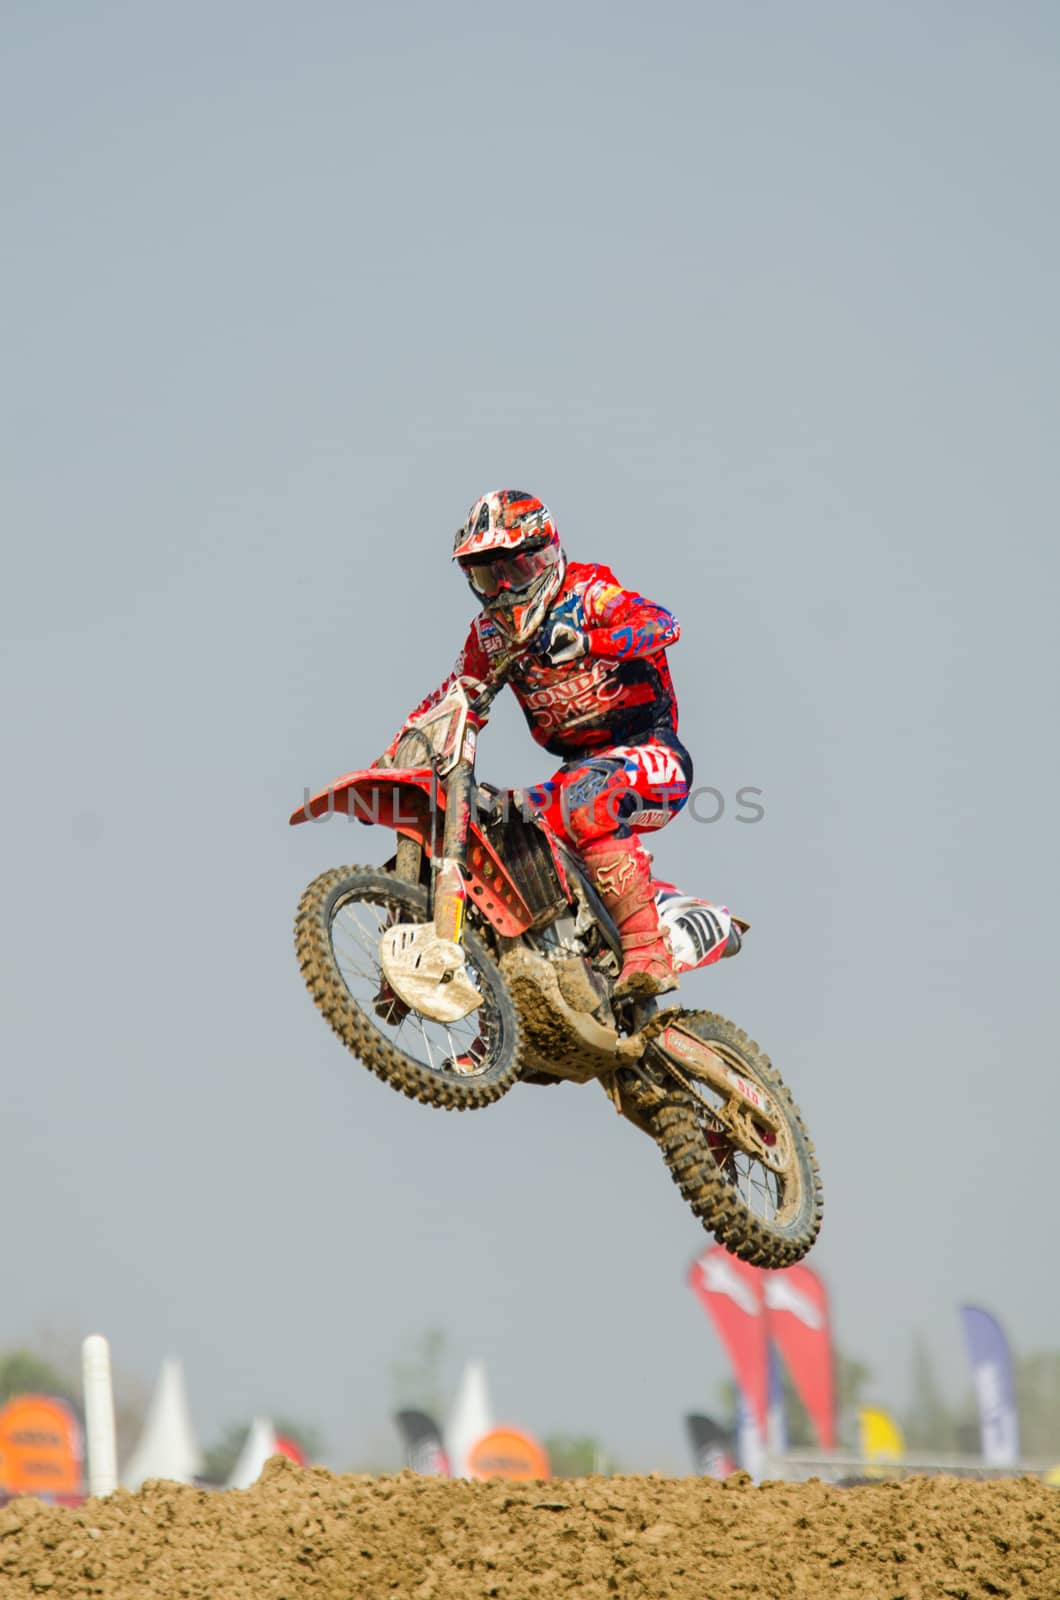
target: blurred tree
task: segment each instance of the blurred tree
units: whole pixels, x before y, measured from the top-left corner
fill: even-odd
[[[1033,1353],[1015,1360],[1015,1376],[1020,1425],[1021,1455],[1060,1460],[1060,1350]]]
[[[223,1485],[230,1477],[246,1440],[249,1429],[249,1423],[228,1424],[219,1439],[204,1451],[201,1475],[204,1481],[210,1484]]]
[[[856,1358],[850,1357],[837,1350],[835,1364],[836,1402],[839,1414],[856,1411],[865,1401],[865,1391],[872,1383],[872,1372],[869,1366]]]
[[[445,1390],[443,1373],[447,1352],[446,1334],[436,1328],[429,1328],[407,1342],[404,1351],[391,1362],[388,1370],[393,1410],[418,1409],[424,1411],[440,1426],[444,1424]]]
[[[559,1433],[547,1436],[542,1442],[548,1454],[553,1476],[563,1478],[596,1475],[611,1475],[620,1470],[615,1458],[593,1436],[578,1436]]]
[[[212,1485],[224,1485],[231,1476],[247,1438],[251,1424],[244,1422],[228,1424],[219,1439],[208,1449],[204,1451],[202,1477],[203,1481]],[[322,1454],[323,1442],[319,1430],[312,1425],[281,1417],[271,1418],[276,1435],[291,1439],[302,1449],[309,1463]]]
[[[781,1362],[781,1378],[784,1416],[789,1446],[793,1449],[803,1447],[817,1448],[817,1435],[808,1413],[799,1396],[787,1368]]]
[[[959,1413],[947,1400],[939,1383],[932,1358],[924,1336],[918,1330],[913,1336],[911,1356],[911,1402],[901,1422],[909,1451],[946,1453],[959,1451],[962,1443],[959,1424]]]
[[[866,1363],[836,1351],[835,1372],[837,1431],[841,1443],[849,1448],[860,1449],[860,1433],[858,1410],[867,1400],[866,1391],[871,1387],[873,1379],[871,1370]]]
[[[79,1385],[57,1366],[28,1348],[22,1347],[0,1353],[0,1405],[16,1395],[34,1393],[61,1398],[80,1410],[80,1396]]]

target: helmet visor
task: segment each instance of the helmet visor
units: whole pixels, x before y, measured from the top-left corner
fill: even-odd
[[[472,588],[482,600],[496,599],[503,591],[521,592],[529,587],[558,563],[560,553],[557,545],[547,545],[536,550],[522,551],[493,560],[462,563]]]

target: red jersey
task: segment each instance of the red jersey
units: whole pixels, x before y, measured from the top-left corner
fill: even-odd
[[[529,641],[507,678],[521,706],[534,739],[549,752],[566,760],[609,746],[634,744],[651,739],[677,745],[677,704],[665,651],[679,638],[680,628],[670,611],[621,586],[607,565],[569,562],[562,587],[548,613],[545,624],[561,620],[587,637],[587,653],[556,666]],[[475,617],[453,671],[410,715],[418,715],[437,702],[456,679],[488,682],[491,661],[508,650],[508,641],[486,611]],[[386,754],[392,756],[401,735],[397,736]]]

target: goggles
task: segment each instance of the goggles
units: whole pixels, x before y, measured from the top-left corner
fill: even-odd
[[[554,544],[536,550],[517,553],[494,560],[462,563],[471,587],[483,599],[495,599],[503,590],[520,591],[525,589],[556,565],[559,559],[559,550]]]

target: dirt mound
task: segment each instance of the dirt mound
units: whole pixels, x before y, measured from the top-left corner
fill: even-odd
[[[159,1482],[69,1511],[19,1499],[0,1511],[0,1591],[6,1600],[100,1596],[110,1600],[337,1600],[543,1600],[574,1594],[581,1600],[712,1600],[725,1594],[767,1600],[860,1596],[881,1600],[974,1600],[998,1595],[1053,1600],[1060,1598],[1060,1493],[1032,1479],[984,1484],[934,1478],[850,1489],[706,1480],[625,1477],[530,1484],[444,1482],[405,1474],[388,1478],[335,1476],[322,1469],[303,1471],[277,1457],[248,1492],[210,1493]]]

